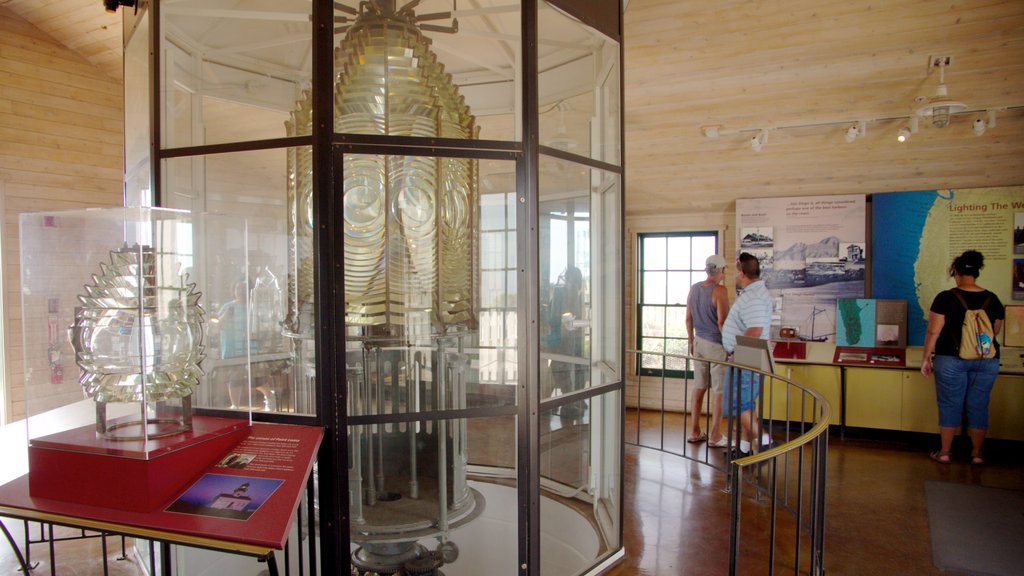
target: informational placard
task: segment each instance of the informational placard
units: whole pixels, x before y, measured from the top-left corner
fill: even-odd
[[[1024,231],[1024,186],[1010,187],[884,193],[872,195],[872,266],[871,297],[908,300],[908,345],[923,345],[930,305],[936,294],[955,285],[948,271],[952,260],[968,249],[978,250],[985,256],[985,264],[977,283],[997,294],[1004,304],[1024,299]]]
[[[864,195],[839,195],[774,198],[737,199],[737,252],[748,252],[758,257],[762,267],[762,275],[774,299],[772,338],[778,338],[780,328],[794,329],[797,338],[807,341],[833,341],[836,330],[836,299],[841,298],[855,298],[865,296],[866,238],[866,200]]]

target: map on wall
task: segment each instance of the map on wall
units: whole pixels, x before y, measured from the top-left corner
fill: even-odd
[[[872,241],[873,251],[871,295],[876,298],[904,299],[908,301],[908,345],[923,345],[929,307],[936,294],[955,285],[948,271],[953,259],[967,249],[979,250],[986,258],[977,283],[997,294],[1004,304],[1024,298],[1024,258],[1015,253],[1018,214],[1024,213],[1024,187],[1013,187],[882,193],[872,195]]]
[[[837,300],[837,322],[835,342],[837,346],[871,348],[894,347],[906,347],[906,300],[882,300],[859,298],[842,298]]]
[[[749,252],[761,261],[762,276],[774,299],[772,338],[777,336],[781,328],[792,328],[803,341],[833,341],[836,333],[836,299],[863,297],[865,293],[866,243],[865,195],[823,196],[746,199],[737,200],[737,252]]]

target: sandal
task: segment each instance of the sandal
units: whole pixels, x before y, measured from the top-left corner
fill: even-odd
[[[707,440],[707,434],[703,432],[697,436],[692,436],[687,438],[687,443],[698,443],[703,442]]]
[[[932,460],[942,464],[951,464],[950,455],[948,451],[937,450],[930,453],[929,456]]]
[[[979,466],[984,465],[984,461],[983,457],[979,454],[974,454],[972,455],[971,464],[974,465]]]
[[[722,436],[717,440],[709,442],[709,446],[715,448],[725,448],[729,447],[729,441],[726,436]]]

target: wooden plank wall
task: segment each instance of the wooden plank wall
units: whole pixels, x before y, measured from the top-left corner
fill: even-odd
[[[5,416],[4,424],[22,418],[25,412],[20,276],[19,213],[34,211],[52,211],[102,206],[116,206],[122,203],[123,137],[123,99],[121,82],[106,76],[82,57],[61,45],[5,8],[0,7],[0,189],[2,205],[2,255]],[[66,371],[73,372],[73,358],[65,358]]]

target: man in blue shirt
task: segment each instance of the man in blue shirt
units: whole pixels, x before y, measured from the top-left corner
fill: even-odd
[[[760,262],[754,255],[744,252],[737,261],[737,289],[739,293],[722,327],[722,344],[731,362],[736,346],[736,338],[740,335],[765,339],[769,336],[773,303],[764,281],[760,279]],[[751,440],[760,434],[760,426],[754,412],[760,392],[760,385],[755,374],[744,371],[737,373],[734,369],[733,373],[739,381],[739,389],[725,392],[726,408],[729,414],[735,414],[737,404],[740,418],[741,430],[739,449],[741,455],[750,454]],[[771,443],[771,438],[766,433],[762,438],[762,447]],[[734,385],[734,378],[729,378],[730,385]]]

